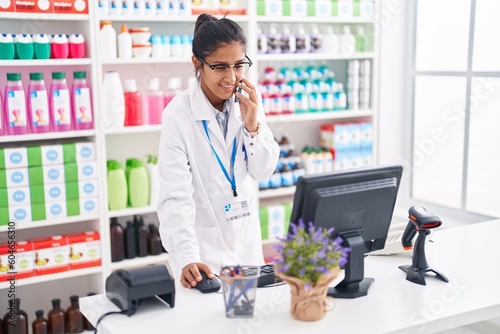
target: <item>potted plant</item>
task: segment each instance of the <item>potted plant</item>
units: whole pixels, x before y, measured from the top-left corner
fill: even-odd
[[[311,221],[306,227],[300,220],[298,224],[290,223],[290,232],[286,238],[278,238],[282,242],[275,247],[281,258],[277,260],[277,275],[290,285],[292,294],[291,305],[292,316],[296,319],[310,321],[322,319],[328,309],[327,298],[326,294],[330,283],[336,278],[342,267],[346,264],[350,249],[342,246],[342,239],[338,237],[332,240],[333,229],[315,228]]]

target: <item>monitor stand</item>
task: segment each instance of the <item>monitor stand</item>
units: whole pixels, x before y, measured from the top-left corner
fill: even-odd
[[[336,298],[356,298],[366,296],[369,288],[374,280],[373,278],[364,278],[364,268],[365,246],[364,241],[360,234],[356,233],[357,234],[346,235],[342,235],[347,247],[351,248],[351,252],[349,254],[348,261],[345,267],[345,275],[344,280],[340,282],[337,286],[328,288],[327,295]]]

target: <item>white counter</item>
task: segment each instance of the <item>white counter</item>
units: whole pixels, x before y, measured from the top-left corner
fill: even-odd
[[[370,256],[365,259],[365,276],[375,278],[367,296],[355,299],[336,299],[336,307],[321,320],[314,322],[305,322],[294,320],[289,313],[290,294],[288,285],[258,289],[254,317],[249,319],[226,319],[222,294],[202,294],[196,290],[190,290],[177,285],[175,307],[171,308],[157,299],[144,300],[134,316],[111,315],[101,322],[98,333],[105,334],[148,333],[216,333],[221,334],[282,333],[430,333],[498,317],[500,313],[500,250],[499,246],[500,230],[500,219],[461,227],[437,231],[432,234],[426,252],[429,265],[445,274],[451,282],[446,283],[433,277],[426,276],[427,286],[418,285],[405,280],[406,274],[397,267],[412,263],[409,255]],[[100,315],[112,309],[119,310],[103,295],[80,298],[80,309],[94,325]]]

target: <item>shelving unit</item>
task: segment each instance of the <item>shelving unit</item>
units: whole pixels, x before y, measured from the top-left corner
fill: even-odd
[[[86,39],[87,58],[77,59],[21,60],[0,60],[0,82],[4,80],[6,72],[21,72],[26,87],[29,72],[44,72],[47,83],[51,71],[57,70],[64,71],[86,70],[92,89],[95,130],[0,137],[0,147],[37,142],[42,143],[76,138],[80,138],[95,142],[99,176],[100,211],[98,216],[78,217],[57,220],[34,222],[16,227],[33,235],[44,236],[58,234],[66,228],[91,227],[99,231],[101,239],[102,266],[19,280],[16,285],[27,295],[41,293],[44,304],[48,300],[50,291],[39,288],[51,283],[65,285],[81,291],[103,292],[105,279],[114,270],[168,261],[168,254],[164,254],[111,263],[109,223],[110,218],[123,218],[138,215],[155,215],[156,207],[151,206],[114,211],[108,211],[106,160],[114,159],[124,163],[127,158],[135,157],[144,159],[147,154],[157,155],[161,129],[161,125],[129,127],[111,131],[101,128],[104,111],[101,107],[103,96],[102,80],[106,71],[114,70],[119,72],[121,80],[136,78],[140,91],[145,92],[148,78],[155,76],[161,79],[161,90],[166,90],[169,77],[178,76],[182,77],[182,89],[187,88],[187,79],[195,74],[191,62],[191,56],[175,59],[166,58],[126,59],[105,60],[100,58],[97,49],[99,45],[99,25],[101,21],[111,20],[117,33],[122,22],[132,27],[150,26],[153,33],[168,34],[192,34],[197,16],[173,17],[153,17],[97,16],[97,1],[89,1],[89,15],[71,15],[59,14],[39,15],[0,13],[0,32],[7,31],[13,33],[20,32],[25,20],[44,20],[44,25],[39,27],[41,33],[83,33]],[[280,23],[296,23],[330,25],[353,25],[376,26],[376,17],[368,19],[363,18],[281,17],[256,16],[255,2],[249,1],[248,16],[227,16],[240,24],[245,31],[248,42],[248,55],[255,62],[247,76],[255,83],[264,66],[283,64],[308,63],[317,61],[345,69],[349,60],[369,58],[372,62],[372,73],[371,108],[367,110],[348,110],[286,115],[268,116],[267,121],[276,136],[286,134],[298,149],[308,143],[317,144],[319,124],[339,120],[371,120],[377,129],[378,102],[376,85],[378,81],[378,42],[376,37],[373,51],[348,55],[319,53],[301,54],[257,54],[257,28],[259,24]],[[288,187],[257,192],[261,204],[279,201],[291,201],[296,187]],[[36,309],[46,307],[37,301],[26,310],[31,316]],[[0,295],[2,299],[8,284],[0,282]],[[0,229],[0,240],[8,229],[3,225]],[[275,241],[264,241],[265,247],[270,247]],[[373,153],[375,158],[377,144],[375,140]],[[345,75],[340,75],[341,80],[346,80]],[[296,128],[301,130],[291,135]],[[376,130],[373,137],[377,140]]]

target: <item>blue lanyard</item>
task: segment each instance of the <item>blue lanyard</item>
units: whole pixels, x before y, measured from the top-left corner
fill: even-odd
[[[230,166],[232,172],[232,176],[230,177],[225,167],[216,151],[211,142],[206,123],[206,120],[202,120],[205,131],[211,147],[220,166],[226,178],[229,182],[231,185],[233,192],[234,197],[238,196],[236,189],[236,185],[234,173],[234,167],[236,152],[236,137],[234,138],[233,143],[233,148],[231,157]]]

